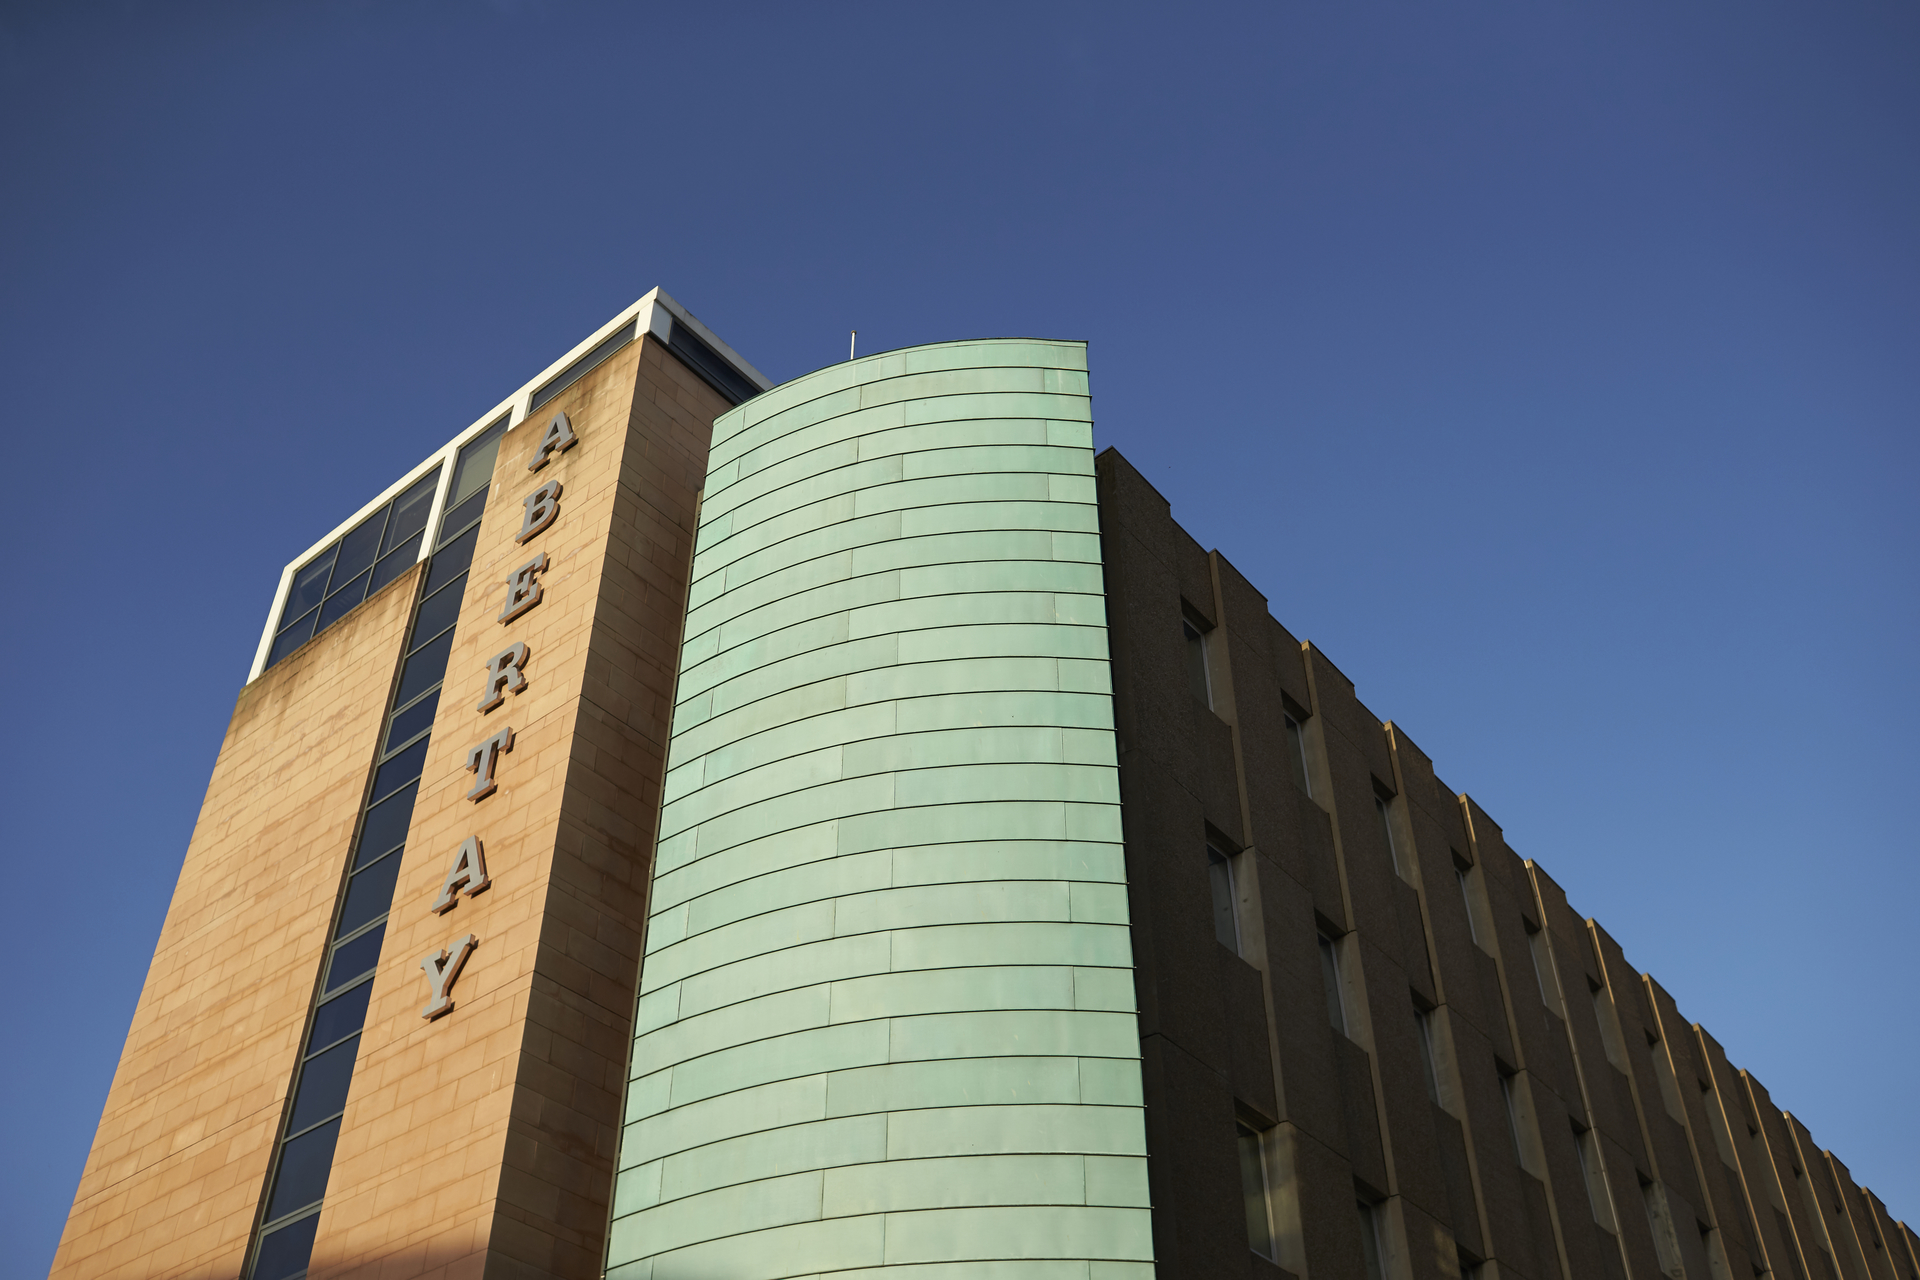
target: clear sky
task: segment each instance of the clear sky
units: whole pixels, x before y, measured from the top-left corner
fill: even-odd
[[[0,1276],[43,1276],[71,1199],[223,731],[285,562],[635,297],[661,284],[777,381],[843,358],[850,327],[865,350],[989,334],[1089,339],[1097,443],[1117,446],[1171,499],[1176,517],[1268,593],[1275,616],[1336,660],[1373,712],[1398,724],[1717,1038],[1902,1218],[1920,1218],[1920,948],[1915,945],[1916,551],[1920,549],[1920,10],[1907,3],[1276,3],[1252,7],[1078,5],[11,4],[0,7],[0,349],[12,462],[0,946],[7,1049],[0,1070]]]

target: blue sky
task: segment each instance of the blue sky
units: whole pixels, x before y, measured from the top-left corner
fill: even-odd
[[[71,1198],[234,697],[283,563],[632,299],[661,284],[777,381],[843,358],[850,327],[866,351],[941,339],[1019,333],[1090,340],[1097,443],[1117,446],[1171,499],[1176,517],[1268,593],[1276,617],[1333,657],[1377,715],[1394,720],[1744,1065],[1904,1218],[1920,1217],[1920,1010],[1913,816],[1920,287],[1920,10],[1894,3],[1355,4],[1245,7],[465,4],[13,4],[0,11],[0,356],[10,401],[12,564],[0,946],[11,1051],[0,1064],[0,1276],[43,1275]]]

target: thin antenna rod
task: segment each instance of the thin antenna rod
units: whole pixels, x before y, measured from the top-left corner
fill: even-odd
[[[855,340],[857,337],[857,330],[850,330],[849,349],[849,360],[855,359]]]

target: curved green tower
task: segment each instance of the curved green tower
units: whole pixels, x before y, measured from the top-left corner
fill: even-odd
[[[1141,1087],[1084,344],[994,339],[909,348],[830,367],[765,393],[717,420],[696,545],[608,1258],[614,1280],[785,1277],[852,1273],[1007,1280],[1146,1280],[1152,1271]]]

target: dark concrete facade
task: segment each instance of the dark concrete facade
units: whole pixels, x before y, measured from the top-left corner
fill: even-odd
[[[1579,916],[1543,868],[1516,855],[1474,800],[1439,781],[1427,756],[1395,725],[1375,718],[1334,663],[1273,620],[1264,597],[1217,552],[1206,551],[1172,520],[1167,502],[1115,451],[1105,451],[1098,470],[1145,1083],[1156,1265],[1164,1280],[1233,1277],[1530,1280],[1920,1280],[1920,1243],[1696,1024],[1687,1023],[1658,981],[1635,971],[1600,925]],[[1231,871],[1232,925],[1218,921],[1210,844]],[[1269,1220],[1265,1250],[1251,1247],[1260,1200]],[[1250,1174],[1241,1150],[1250,1142],[1262,1153]]]

